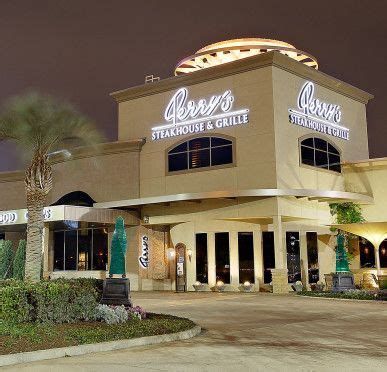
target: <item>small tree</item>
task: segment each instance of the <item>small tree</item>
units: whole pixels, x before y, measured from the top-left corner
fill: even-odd
[[[329,204],[330,210],[331,215],[335,217],[337,224],[343,224],[360,223],[365,221],[365,220],[362,214],[361,206],[352,202],[347,202],[343,203],[333,203]],[[339,233],[343,235],[345,239],[344,241],[344,245],[347,251],[347,256],[348,260],[353,260],[353,253],[349,252],[349,245],[351,240],[357,237],[356,235],[347,232],[341,231],[339,228]],[[335,228],[330,229],[334,232],[338,230]]]
[[[68,149],[75,146],[91,145],[99,141],[100,137],[95,128],[86,117],[82,115],[73,107],[52,97],[35,92],[31,92],[11,99],[0,111],[0,140],[8,140],[18,145],[25,158],[29,160],[24,177],[26,200],[26,205],[28,213],[27,228],[27,238],[25,272],[25,279],[39,282],[41,275],[42,248],[44,221],[43,211],[46,204],[46,198],[53,185],[52,171],[50,159],[50,154]]]
[[[12,270],[13,254],[14,254],[12,246],[12,242],[8,240],[1,240],[0,243],[0,279],[7,279],[12,277]]]
[[[26,240],[20,240],[18,246],[13,262],[13,278],[20,280],[24,280],[25,268],[26,246]]]

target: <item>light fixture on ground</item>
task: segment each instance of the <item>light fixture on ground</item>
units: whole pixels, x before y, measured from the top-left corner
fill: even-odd
[[[216,282],[216,287],[217,291],[222,292],[224,291],[225,287],[225,285],[223,281],[220,280]]]

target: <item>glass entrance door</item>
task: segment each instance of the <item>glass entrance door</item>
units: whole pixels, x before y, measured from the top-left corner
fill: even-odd
[[[297,281],[301,281],[301,274],[300,253],[299,236],[299,232],[286,232],[286,238],[287,258],[288,280],[289,283],[294,283]]]

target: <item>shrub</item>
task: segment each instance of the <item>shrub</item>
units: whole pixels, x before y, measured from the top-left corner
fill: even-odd
[[[12,242],[8,240],[0,240],[0,279],[4,279],[11,278],[12,276],[12,268],[13,254],[14,254],[12,246]]]
[[[97,319],[104,322],[108,324],[114,324],[123,323],[127,321],[128,319],[128,313],[124,306],[110,306],[103,304],[101,304],[97,306]]]
[[[13,262],[13,278],[14,278],[18,280],[23,280],[24,278],[25,268],[26,246],[26,240],[20,240],[19,243]]]
[[[32,299],[36,312],[36,321],[40,322],[71,323],[82,320],[88,321],[95,319],[96,294],[92,289],[84,287],[72,285],[71,283],[59,282],[42,282],[33,286]]]
[[[147,314],[145,310],[139,306],[134,307],[128,308],[128,313],[131,318],[136,318],[142,320],[140,319],[145,319]]]
[[[386,299],[382,292],[369,291],[363,290],[349,290],[342,292],[310,292],[304,291],[297,294],[305,296],[321,297],[332,298],[355,299],[362,300],[386,300]]]
[[[94,320],[96,315],[97,298],[97,294],[95,290],[88,286],[83,286],[75,280],[69,281],[59,280],[57,281],[44,281],[37,283],[25,283],[21,281],[9,281],[13,284],[0,287],[0,313],[3,318],[9,321],[20,322],[30,321],[60,323],[70,323],[74,322]]]
[[[73,279],[59,278],[57,279],[51,280],[51,282],[62,283],[66,283],[76,287],[84,288],[93,291],[95,291],[97,297],[96,298],[98,302],[101,300],[103,289],[103,280],[101,279],[89,278],[79,278]]]
[[[32,320],[32,312],[33,308],[29,300],[29,295],[30,289],[28,285],[19,281],[16,285],[14,281],[6,281],[15,285],[8,285],[0,288],[0,311],[1,317],[8,321],[18,322],[27,322]]]

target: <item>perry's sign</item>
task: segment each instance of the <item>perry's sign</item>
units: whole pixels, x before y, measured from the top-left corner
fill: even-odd
[[[289,109],[289,119],[290,123],[304,127],[329,135],[347,140],[349,140],[349,129],[345,127],[341,124],[342,113],[339,105],[324,102],[314,97],[315,87],[313,82],[307,81],[302,87],[299,93],[297,101],[298,110],[296,109]]]
[[[213,96],[207,100],[202,98],[197,101],[188,100],[188,90],[185,88],[180,88],[172,97],[165,109],[164,115],[165,123],[152,128],[152,140],[158,140],[182,135],[193,134],[243,124],[247,124],[249,120],[248,109],[233,110],[234,97],[231,91],[227,89],[223,94]]]
[[[138,259],[140,264],[142,268],[147,269],[149,265],[149,240],[148,236],[144,235],[141,239],[141,254],[139,258]]]

